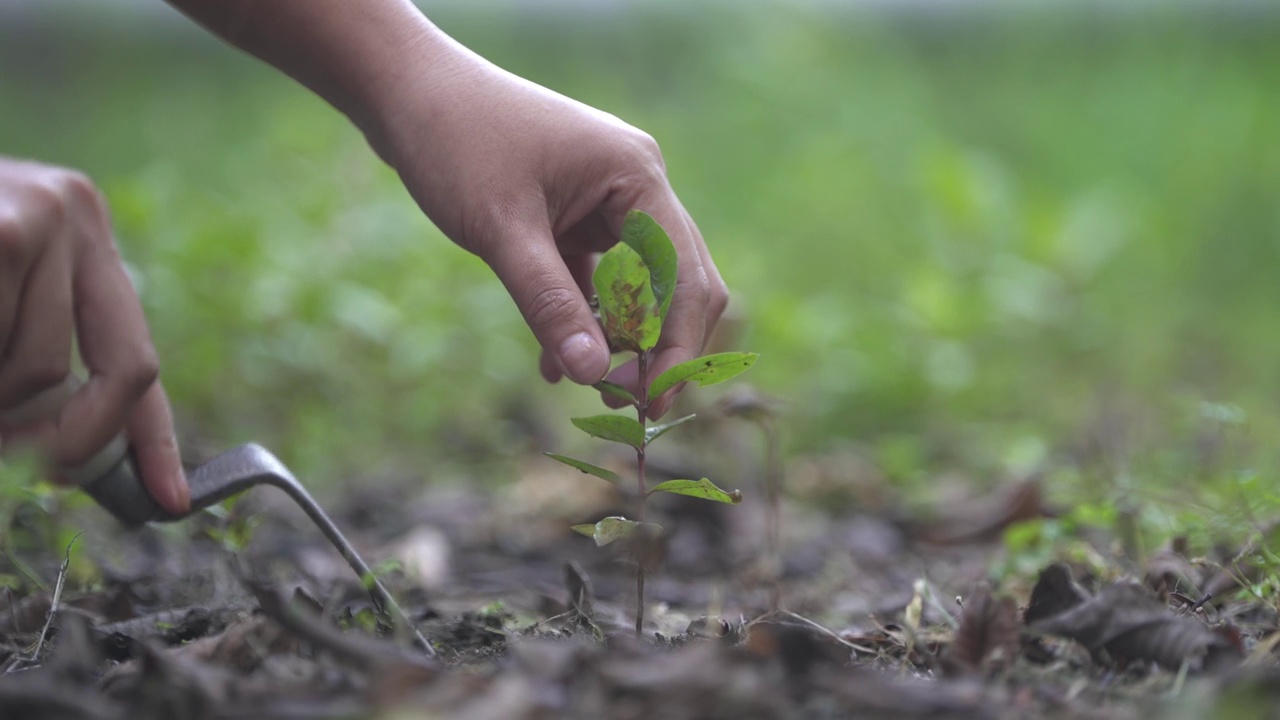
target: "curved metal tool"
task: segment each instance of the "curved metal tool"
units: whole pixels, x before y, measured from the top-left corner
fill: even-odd
[[[176,515],[163,510],[146,490],[137,472],[135,461],[123,437],[119,435],[81,467],[62,470],[100,505],[128,527],[137,527],[149,522],[171,522],[178,521],[257,485],[269,485],[281,489],[299,505],[353,569],[369,592],[379,613],[412,630],[415,640],[427,654],[434,655],[433,648],[333,522],[292,473],[271,452],[256,444],[246,444],[221,453],[188,473],[191,504],[188,513]],[[65,402],[83,383],[71,375],[65,382],[34,398],[20,408],[7,412],[0,419],[17,426],[38,419],[55,416]]]
[[[189,512],[180,515],[167,512],[158,506],[143,486],[135,471],[133,459],[126,454],[109,472],[83,485],[82,489],[126,525],[137,526],[147,522],[172,522],[181,520],[222,501],[259,485],[274,486],[294,500],[334,546],[367,588],[378,611],[410,629],[417,644],[429,654],[434,655],[433,648],[396,601],[321,507],[277,457],[260,445],[249,443],[223,452],[187,473],[191,502]]]

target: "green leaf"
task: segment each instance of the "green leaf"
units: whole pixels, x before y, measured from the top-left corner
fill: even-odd
[[[661,330],[661,306],[654,294],[649,271],[640,255],[627,244],[619,243],[602,255],[593,276],[603,327],[610,342],[621,349],[639,353],[653,348],[657,343]]]
[[[752,366],[758,357],[758,353],[742,352],[728,352],[704,356],[672,367],[655,378],[650,385],[649,396],[654,399],[681,382],[696,381],[701,385],[710,385],[725,381],[744,372]]]
[[[737,490],[728,493],[718,487],[705,477],[697,481],[683,479],[666,481],[650,489],[648,493],[664,492],[730,504],[736,504],[742,502],[742,494]]]
[[[649,427],[645,429],[645,442],[646,446],[671,429],[677,426],[695,418],[696,414],[691,414],[672,421],[659,425]]]
[[[609,394],[634,404],[638,401],[631,392],[621,385],[607,381],[601,381],[593,385],[594,388],[601,392]]]
[[[649,272],[653,293],[658,303],[660,320],[665,320],[676,286],[678,258],[675,248],[667,233],[655,219],[640,210],[632,210],[627,215],[622,230],[622,242],[633,249],[642,259]]]
[[[637,420],[628,417],[617,415],[598,415],[589,417],[577,418],[571,418],[571,422],[577,427],[593,437],[629,445],[638,449],[644,446],[645,438],[645,429]]]
[[[618,540],[629,537],[638,530],[643,530],[649,539],[655,539],[661,535],[662,527],[653,523],[641,523],[618,516],[609,516],[593,524],[583,524],[571,526],[572,530],[585,536],[593,538],[598,547],[602,547]]]
[[[567,465],[587,474],[595,476],[613,483],[618,483],[622,480],[618,474],[604,468],[573,458],[563,455],[545,452],[544,455]]]
[[[594,524],[577,525],[572,527],[574,531],[593,538],[598,547],[602,547],[615,541],[629,536],[643,524],[618,516],[611,516],[602,519]]]

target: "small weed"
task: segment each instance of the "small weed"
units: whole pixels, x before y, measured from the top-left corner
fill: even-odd
[[[646,568],[658,565],[656,547],[664,529],[645,520],[647,498],[655,493],[665,492],[730,504],[741,502],[739,491],[727,492],[705,478],[668,480],[649,488],[645,475],[646,448],[671,429],[694,418],[692,414],[652,427],[646,422],[652,401],[681,384],[690,381],[705,385],[723,382],[749,369],[759,356],[755,353],[731,352],[704,356],[672,367],[651,380],[649,374],[652,348],[656,347],[676,285],[677,261],[675,249],[663,228],[647,214],[633,210],[625,221],[620,242],[602,256],[593,276],[602,322],[609,343],[620,350],[637,354],[639,397],[616,383],[600,382],[596,389],[627,401],[636,410],[636,420],[620,415],[601,415],[570,419],[574,425],[591,436],[632,447],[636,454],[636,520],[618,516],[604,518],[595,523],[573,526],[573,530],[592,538],[600,547],[625,539],[636,566],[636,593],[635,634],[641,635],[644,617],[644,585]],[[580,471],[619,485],[623,480],[617,473],[567,456],[547,452],[550,457]]]

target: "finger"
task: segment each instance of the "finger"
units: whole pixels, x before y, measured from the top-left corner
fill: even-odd
[[[158,365],[139,299],[125,270],[106,227],[96,227],[91,231],[97,235],[86,240],[75,267],[73,281],[77,336],[81,355],[89,372],[88,382],[67,402],[60,420],[59,461],[72,468],[84,463],[122,429],[136,404],[156,381]]]
[[[69,262],[69,249],[65,243],[55,242],[48,245],[27,276],[10,338],[8,350],[0,362],[0,408],[14,408],[64,380],[70,371],[74,319]]]
[[[585,297],[590,297],[594,294],[594,290],[591,277],[595,266],[595,258],[589,254],[565,254],[563,258],[567,268]],[[545,380],[553,384],[558,383],[564,376],[554,356],[544,350],[540,355],[540,371]],[[589,243],[596,243],[583,238],[578,241],[582,247],[587,247]],[[562,237],[556,241],[558,246],[564,254],[564,241]]]
[[[174,430],[171,409],[161,384],[157,382],[152,384],[130,415],[126,433],[146,489],[166,511],[177,514],[184,514],[190,509],[190,490],[182,468],[180,454]]]
[[[602,379],[608,370],[610,361],[603,334],[593,316],[582,291],[551,238],[549,227],[544,224],[508,229],[485,259],[504,284],[542,347],[549,353],[565,376],[580,384],[592,384]]]
[[[595,293],[592,276],[596,265],[595,257],[589,253],[579,255],[564,255],[563,259],[566,266],[578,287],[585,297],[589,298]]]
[[[608,375],[606,379],[627,389],[636,397],[640,397],[638,374],[638,363],[633,357],[612,370]],[[612,394],[602,392],[601,397],[605,405],[615,409],[630,406],[629,402]]]
[[[553,384],[558,383],[564,376],[553,356],[545,350],[540,351],[539,367],[540,372],[547,382]]]
[[[26,276],[34,259],[34,245],[30,238],[44,238],[50,230],[50,223],[43,212],[35,212],[29,203],[19,204],[18,199],[0,191],[0,358],[7,353],[11,335],[16,324],[17,314]]]

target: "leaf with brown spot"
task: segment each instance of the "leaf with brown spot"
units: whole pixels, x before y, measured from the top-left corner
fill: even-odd
[[[1017,657],[1020,648],[1017,606],[1012,598],[993,598],[989,583],[979,583],[965,604],[956,635],[943,660],[943,668],[950,674],[962,674],[966,672],[1005,667]]]

